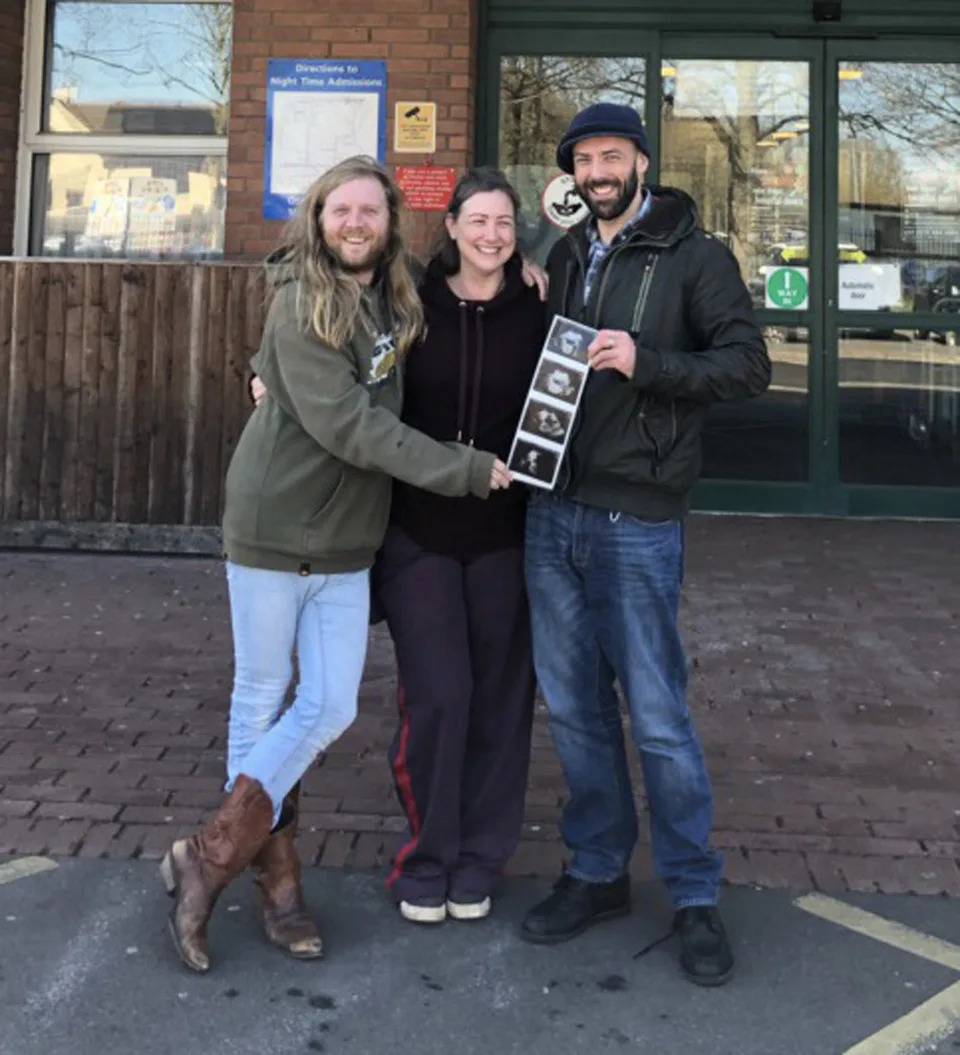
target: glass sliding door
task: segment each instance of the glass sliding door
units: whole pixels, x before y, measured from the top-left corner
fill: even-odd
[[[758,309],[765,309],[767,299],[794,312],[808,309],[809,268],[810,74],[809,62],[771,59],[708,59],[668,57],[662,65],[661,182],[686,190],[699,204],[704,227],[727,244],[736,257]],[[809,344],[806,326],[767,326],[767,336],[774,365],[772,389],[759,400],[713,408],[705,439],[703,475],[705,479],[807,481],[809,474]]]
[[[956,346],[960,319],[960,62],[936,61],[933,44],[922,47],[923,59],[911,60],[908,49],[876,45],[852,47],[831,44],[831,65],[837,79],[834,130],[836,136],[835,213],[837,239],[845,250],[831,279],[836,335],[835,398],[839,462],[838,487],[851,504],[872,507],[886,500],[918,515],[960,503],[954,489],[960,488],[960,349]],[[894,496],[891,488],[910,488]]]
[[[814,157],[814,88],[819,48],[789,42],[667,38],[661,63],[660,182],[686,190],[698,204],[704,228],[727,245],[737,260],[764,330],[773,366],[772,386],[762,398],[712,407],[703,438],[703,482],[697,497],[702,506],[812,508],[815,480],[811,354],[816,298],[810,294],[823,283],[817,255],[811,260],[814,182],[810,179]]]

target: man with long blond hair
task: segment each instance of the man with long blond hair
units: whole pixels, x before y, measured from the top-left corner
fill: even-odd
[[[486,495],[509,484],[507,468],[495,455],[453,443],[439,443],[401,423],[402,376],[398,365],[422,329],[423,316],[399,227],[399,194],[389,174],[371,159],[356,157],[335,166],[311,185],[275,259],[276,289],[253,367],[268,389],[244,430],[228,470],[223,528],[235,656],[235,675],[230,707],[226,799],[212,820],[196,835],[175,842],[160,864],[164,882],[175,902],[169,923],[174,945],[187,968],[209,970],[206,926],[221,890],[252,863],[267,938],[298,958],[320,957],[323,943],[303,900],[294,841],[299,780],[319,752],[339,737],[354,720],[367,640],[370,565],[386,531],[392,477],[446,495]],[[300,674],[292,705],[283,710],[295,652]]]

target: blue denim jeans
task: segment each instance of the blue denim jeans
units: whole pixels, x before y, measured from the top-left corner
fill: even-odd
[[[653,863],[674,907],[715,904],[723,861],[708,848],[712,817],[712,793],[701,748],[686,702],[687,665],[676,622],[685,553],[682,521],[649,522],[545,495],[533,497],[528,511],[525,568],[531,611],[536,673],[548,705],[550,729],[565,772],[569,795],[562,822],[563,839],[573,855],[569,873],[590,882],[608,882],[625,872],[639,832],[615,684],[618,680],[628,703],[632,736],[639,752],[649,810]]]
[[[230,709],[228,743],[228,792],[240,773],[259,781],[273,803],[277,820],[283,800],[317,756],[349,727],[355,718],[367,644],[369,604],[369,571],[303,576],[296,573],[251,568],[228,562],[226,567],[234,644],[235,672]],[[285,695],[292,679],[294,651],[298,660],[299,678],[292,704],[284,711]]]

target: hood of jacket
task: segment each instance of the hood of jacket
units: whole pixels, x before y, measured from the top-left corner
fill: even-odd
[[[447,275],[439,259],[435,256],[429,263],[420,280],[419,291],[425,306],[434,309],[438,313],[451,316],[459,315],[462,299],[455,294],[447,282]],[[515,253],[507,262],[504,269],[504,286],[491,300],[482,302],[485,314],[489,318],[509,310],[519,297],[523,296],[527,287],[522,278],[522,261],[519,253]]]
[[[693,199],[683,191],[675,188],[648,185],[645,190],[653,196],[654,202],[648,214],[631,232],[627,240],[628,244],[647,246],[651,248],[668,248],[692,234],[700,227],[699,209]],[[568,235],[582,258],[586,257],[588,250],[588,226],[592,222],[591,218],[575,226]]]

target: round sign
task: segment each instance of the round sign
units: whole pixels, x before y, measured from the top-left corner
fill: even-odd
[[[568,174],[561,174],[550,181],[542,194],[542,211],[550,222],[564,229],[569,228],[586,218],[587,208],[577,190],[573,177]]]
[[[769,304],[774,307],[784,309],[801,309],[806,305],[808,294],[808,281],[804,271],[796,268],[781,267],[774,270],[768,275],[766,292]]]

